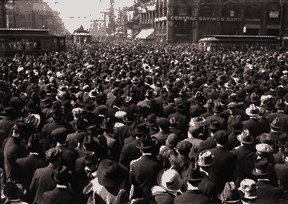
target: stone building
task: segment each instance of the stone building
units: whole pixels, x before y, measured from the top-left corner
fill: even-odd
[[[279,36],[282,31],[282,35],[288,33],[287,16],[288,0],[260,0],[152,0],[145,3],[142,3],[140,8],[140,26],[142,30],[149,29],[154,29],[154,40],[174,43],[175,42],[184,42],[197,43],[199,39],[206,35],[261,35],[270,35]]]

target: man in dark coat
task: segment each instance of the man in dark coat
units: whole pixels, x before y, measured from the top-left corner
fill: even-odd
[[[157,117],[156,122],[159,128],[159,132],[156,134],[150,136],[153,137],[157,139],[160,144],[161,145],[165,145],[165,142],[167,138],[170,133],[170,132],[169,128],[170,124],[169,120],[163,117],[159,118],[158,119]]]
[[[2,148],[2,144],[4,140],[4,139],[8,138],[10,132],[13,125],[13,109],[12,107],[8,107],[4,109],[5,110],[1,113],[0,120],[0,129],[2,129],[4,133],[0,137],[0,148]]]
[[[245,110],[246,114],[250,117],[249,120],[243,121],[244,129],[248,129],[251,135],[255,138],[263,133],[266,129],[266,127],[258,121],[259,116],[260,112],[259,108],[258,108],[253,104],[252,104]]]
[[[29,189],[34,173],[38,168],[43,168],[47,166],[47,163],[39,157],[39,147],[37,143],[37,141],[32,141],[29,141],[27,145],[27,149],[31,152],[30,153],[27,157],[17,159],[16,163],[18,164],[17,167],[18,176],[17,178],[17,182],[21,183],[23,185],[24,189]]]
[[[157,185],[156,179],[158,174],[162,168],[162,166],[155,156],[154,151],[155,144],[157,143],[154,139],[154,142],[151,137],[148,135],[144,135],[136,146],[138,148],[143,152],[141,157],[139,159],[131,161],[130,168],[130,181],[131,185],[133,185],[134,190],[132,193],[132,199],[139,198],[143,198],[148,199],[151,195],[151,188],[156,185]]]
[[[255,167],[252,172],[257,178],[257,186],[258,186],[261,193],[257,199],[257,203],[279,203],[279,199],[282,198],[281,188],[273,186],[270,183],[270,178],[272,174],[274,171],[274,166],[268,162],[267,158],[260,158],[262,159],[257,159],[255,162]]]
[[[276,110],[277,108],[277,112],[273,113],[271,113],[265,117],[269,121],[269,123],[273,123],[272,122],[275,118],[279,118],[279,121],[281,125],[281,130],[284,132],[288,133],[288,126],[287,128],[288,120],[288,114],[287,116],[284,112],[284,110],[286,106],[285,102],[281,99],[278,99],[276,104],[275,105]]]
[[[212,149],[210,149],[210,151],[214,156],[215,162],[211,168],[209,170],[209,177],[212,181],[214,183],[217,185],[217,191],[221,193],[223,189],[226,182],[235,180],[234,179],[235,165],[236,156],[231,153],[224,148],[228,141],[228,136],[226,132],[227,131],[222,130],[215,132],[215,139],[217,143],[216,147]]]
[[[53,190],[56,186],[56,182],[52,179],[52,175],[56,169],[57,169],[61,162],[61,160],[62,150],[58,148],[52,148],[48,150],[46,152],[46,158],[49,163],[50,164],[46,167],[37,169],[34,174],[31,182],[29,194],[36,199],[34,199],[33,204],[39,204],[43,202],[43,192]]]
[[[68,181],[68,172],[66,167],[64,166],[59,166],[55,171],[52,176],[53,176],[53,179],[56,183],[56,187],[54,190],[50,191],[46,191],[43,195],[43,200],[42,204],[71,204],[76,203],[75,201],[75,197],[74,197],[72,192],[70,188],[70,185]]]
[[[242,180],[247,178],[252,179],[256,179],[254,175],[251,172],[254,167],[254,163],[257,157],[256,153],[251,148],[254,143],[254,138],[250,135],[249,130],[245,129],[241,134],[237,136],[238,141],[241,143],[241,146],[237,147],[230,152],[234,154],[237,156],[236,165],[236,185],[239,186],[239,185]]]
[[[4,147],[4,165],[6,178],[7,180],[12,179],[10,180],[15,180],[17,171],[16,164],[16,160],[23,157],[25,157],[30,153],[23,147],[24,146],[20,143],[23,142],[25,136],[28,132],[28,128],[24,122],[18,121],[12,128],[12,130],[11,137],[9,137]]]
[[[133,132],[136,138],[134,141],[128,144],[124,145],[124,146],[121,151],[119,161],[119,163],[124,165],[129,168],[130,168],[130,162],[133,160],[138,159],[141,155],[142,154],[139,148],[136,147],[136,144],[138,144],[142,136],[147,133],[146,123],[145,122],[137,124]]]
[[[190,106],[190,108],[189,112],[190,118],[192,118],[200,116],[200,115],[205,113],[206,112],[206,108],[202,105],[205,103],[205,98],[202,92],[197,92],[195,95],[195,100],[197,104],[192,106]]]
[[[75,162],[78,157],[78,153],[74,150],[69,150],[65,144],[65,143],[68,132],[69,131],[65,128],[61,127],[56,129],[51,132],[51,137],[57,142],[56,147],[57,148],[61,149],[62,153],[61,158],[61,164],[67,166],[68,170],[70,171],[74,171],[75,167]]]

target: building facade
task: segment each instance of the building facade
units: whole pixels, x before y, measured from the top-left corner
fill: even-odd
[[[154,40],[172,43],[184,42],[197,43],[199,39],[206,35],[268,35],[279,36],[288,33],[287,15],[288,9],[288,0],[152,0],[141,4],[140,11],[141,11],[140,20],[140,24],[141,29],[154,29]]]

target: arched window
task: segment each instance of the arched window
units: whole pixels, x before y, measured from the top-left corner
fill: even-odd
[[[225,3],[224,2],[222,16],[225,17],[238,17],[240,16],[239,7],[237,3],[238,2],[233,1],[229,1]]]

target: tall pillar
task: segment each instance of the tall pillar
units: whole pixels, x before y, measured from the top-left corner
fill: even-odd
[[[172,20],[170,20],[170,16],[174,15],[173,14],[174,0],[166,0],[168,1],[167,12],[167,23],[166,25],[167,29],[167,33],[166,38],[168,43],[173,43],[175,40],[175,30],[174,21]]]

